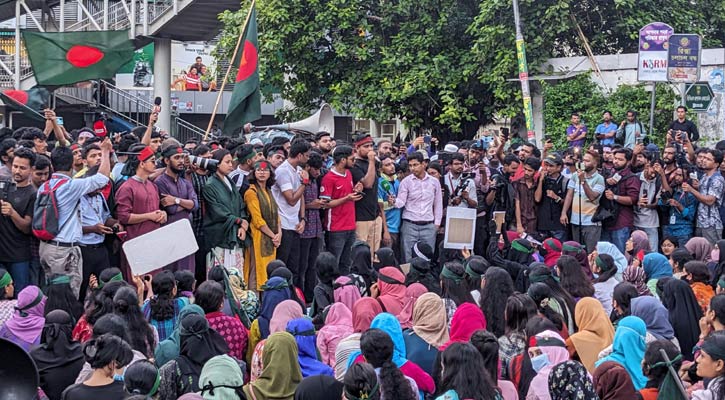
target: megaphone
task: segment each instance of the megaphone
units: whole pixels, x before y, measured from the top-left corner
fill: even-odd
[[[253,126],[251,131],[258,131],[271,129],[282,130],[294,130],[308,132],[313,134],[319,132],[327,132],[334,136],[334,116],[332,110],[328,103],[324,103],[316,113],[309,117],[300,121],[283,124],[264,126]]]
[[[35,399],[39,385],[39,376],[35,363],[29,354],[18,345],[10,341],[4,339],[0,339],[0,354],[2,354],[5,361],[0,364],[0,382],[3,382],[3,388],[0,392],[0,400]]]

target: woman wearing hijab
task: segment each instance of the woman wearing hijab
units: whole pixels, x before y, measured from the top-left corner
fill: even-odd
[[[286,300],[278,304],[275,308],[270,321],[270,334],[278,332],[285,332],[288,322],[294,319],[300,318],[304,316],[304,311],[296,301],[292,300]],[[257,343],[251,354],[249,352],[247,357],[250,367],[250,380],[254,382],[261,374],[264,367],[262,363],[266,338]]]
[[[288,282],[283,277],[271,277],[262,287],[263,291],[262,296],[262,303],[259,315],[257,319],[253,321],[250,327],[248,336],[247,361],[251,361],[250,357],[255,350],[258,343],[270,335],[270,321],[277,305],[286,300],[292,299],[291,291]]]
[[[284,266],[280,266],[276,268],[267,276],[271,277],[280,277],[284,278],[287,282],[289,286],[292,298],[294,300],[298,302],[302,308],[306,308],[305,300],[303,291],[299,288],[294,286],[294,277],[292,273],[289,269]],[[280,262],[282,261],[276,260],[274,261],[282,263]]]
[[[651,252],[649,240],[647,235],[644,231],[636,230],[631,233],[630,237],[625,244],[625,256],[629,265],[632,265],[633,260],[647,254]]]
[[[608,361],[601,364],[596,369],[593,376],[593,383],[596,394],[600,400],[636,399],[637,395],[629,375],[624,367],[619,363],[612,361]]]
[[[14,298],[14,287],[11,275],[4,269],[0,267],[0,326],[4,325],[7,320],[10,319],[14,312],[17,302]]]
[[[684,246],[693,256],[695,260],[707,263],[711,261],[712,246],[708,240],[702,237],[692,237]]]
[[[699,339],[700,333],[699,322],[703,315],[692,290],[685,280],[671,279],[666,283],[662,299],[663,305],[669,310],[669,320],[672,326],[684,359],[688,361],[693,361],[693,350]]]
[[[41,337],[41,345],[29,352],[37,367],[40,379],[40,386],[46,394],[50,400],[59,400],[63,390],[74,383],[83,365],[84,361],[82,349],[79,343],[72,341],[72,335],[73,321],[71,316],[63,310],[55,310],[47,314]]]
[[[546,330],[530,338],[528,351],[532,367],[536,373],[529,386],[528,392],[526,396],[526,400],[550,400],[549,387],[549,377],[553,368],[569,359],[569,353],[563,340],[559,334],[550,330]]]
[[[405,298],[406,288],[404,284],[405,280],[404,274],[399,270],[393,267],[385,267],[380,270],[378,275],[377,290],[372,288],[373,297],[377,299],[381,304],[383,311],[390,313],[396,316],[400,314],[403,309]]]
[[[422,258],[414,257],[406,265],[409,267],[408,272],[405,278],[405,284],[408,286],[414,283],[419,283],[425,286],[429,292],[432,292],[440,295],[441,293],[440,279],[433,274],[430,262]]]
[[[624,271],[622,275],[623,281],[632,284],[637,290],[640,296],[652,296],[652,293],[649,288],[646,281],[646,275],[643,269],[637,266],[628,266]]]
[[[562,255],[570,256],[575,258],[580,265],[582,270],[584,274],[590,281],[593,279],[592,272],[590,268],[588,257],[587,253],[585,249],[580,243],[573,241],[568,241],[563,243],[562,248]]]
[[[641,365],[646,349],[645,336],[646,338],[647,328],[643,320],[634,316],[630,316],[622,319],[619,324],[615,333],[612,353],[596,362],[595,365],[598,368],[603,364],[609,361],[613,361],[623,366],[629,375],[636,390],[643,389],[646,383],[646,379],[643,374]]]
[[[612,344],[614,333],[614,329],[610,321],[601,304],[595,299],[591,297],[585,297],[577,303],[575,311],[575,319],[579,330],[568,338],[566,342],[572,359],[579,359],[590,374],[595,370],[594,365],[598,358],[599,353],[608,346]]]
[[[331,367],[317,359],[316,338],[314,327],[311,321],[306,316],[289,321],[286,328],[287,332],[294,336],[298,349],[298,359],[303,377],[318,375],[328,375],[333,376],[334,372]]]
[[[562,243],[558,239],[554,238],[549,238],[543,241],[542,247],[545,251],[544,259],[544,263],[547,267],[551,268],[555,265],[557,260],[562,254]]]
[[[341,400],[344,386],[343,383],[327,375],[319,375],[317,376],[311,376],[306,378],[297,386],[294,397],[295,400]]]
[[[597,243],[596,249],[598,254],[607,254],[612,257],[617,268],[617,275],[620,276],[628,265],[627,259],[618,248],[611,243],[602,241]]]
[[[325,321],[325,325],[317,332],[317,348],[320,354],[321,361],[331,367],[335,367],[335,351],[339,342],[353,333],[352,322],[352,314],[345,304],[341,303],[335,303],[328,309]]]
[[[39,344],[42,331],[45,323],[44,310],[46,298],[41,290],[36,286],[27,286],[18,294],[18,298],[14,314],[0,329],[0,338],[8,340],[22,347],[24,350],[29,351],[30,347]]]
[[[159,400],[174,400],[183,394],[191,392],[197,392],[201,389],[199,385],[199,379],[203,365],[214,356],[230,353],[229,348],[224,338],[215,331],[209,328],[208,322],[205,317],[201,315],[192,314],[187,316],[181,321],[180,338],[180,353],[178,357],[162,366],[159,371],[160,377]]]
[[[614,259],[608,254],[600,254],[593,253],[591,268],[593,273],[598,275],[593,281],[593,286],[595,290],[594,296],[603,306],[607,315],[612,314],[612,297],[615,287],[620,283],[615,277],[617,269],[614,263]]]
[[[352,311],[352,321],[353,333],[340,341],[335,350],[335,362],[334,366],[336,379],[342,381],[347,370],[348,360],[352,354],[360,351],[360,340],[362,333],[368,330],[373,320],[379,314],[383,312],[379,302],[369,297],[363,297],[354,304]]]
[[[672,277],[672,267],[670,264],[668,259],[662,254],[654,252],[646,255],[643,260],[643,268],[647,281],[647,285],[651,293],[655,294],[656,292],[657,283],[658,279],[666,277]]]
[[[246,398],[243,393],[244,377],[237,360],[227,355],[218,355],[210,359],[204,364],[199,379],[199,384],[204,400],[242,400]]]
[[[552,400],[587,399],[596,399],[597,397],[591,380],[589,375],[582,364],[578,362],[569,360],[555,366],[552,370],[549,376],[549,393]]]
[[[335,303],[342,303],[351,311],[356,301],[361,298],[361,294],[354,281],[349,276],[340,276],[334,281],[333,288],[334,292],[333,294]]]
[[[277,332],[269,336],[266,342],[263,357],[264,368],[260,377],[256,380],[244,386],[244,393],[249,400],[292,400],[297,386],[302,380],[302,375],[298,359],[298,348],[294,337],[286,332]]]
[[[400,269],[399,264],[394,252],[391,248],[387,247],[380,247],[375,253],[377,257],[380,268],[375,268],[378,270],[384,267],[394,267]]]
[[[352,260],[350,270],[351,275],[361,276],[365,283],[366,288],[370,288],[377,278],[377,270],[373,268],[371,250],[368,244],[363,241],[356,240],[351,247],[351,258]],[[362,296],[370,294],[368,293],[361,293]]]
[[[180,350],[180,334],[181,326],[179,325],[166,340],[160,342],[154,353],[155,362],[158,368],[162,366],[168,362],[178,357]],[[183,320],[188,315],[194,314],[204,316],[205,314],[202,308],[195,304],[189,304],[182,309],[179,315],[179,321]]]
[[[401,325],[404,330],[412,327],[413,308],[418,298],[423,294],[427,292],[427,288],[421,284],[415,282],[406,288],[405,302],[401,313],[397,316]]]
[[[486,329],[487,326],[486,319],[481,309],[470,303],[463,303],[456,311],[451,322],[450,337],[448,341],[438,348],[442,352],[446,347],[455,342],[465,342],[469,341],[472,334],[476,331]]]
[[[630,307],[630,315],[642,319],[646,325],[646,344],[658,339],[667,339],[674,343],[678,348],[680,347],[669,319],[669,313],[662,303],[653,297],[649,296],[645,296],[632,299]]]
[[[550,307],[562,316],[569,334],[575,331],[574,311],[576,302],[572,296],[562,288],[558,281],[554,276],[551,269],[540,263],[532,263],[529,275],[529,284],[540,283],[544,283],[551,289],[552,293],[551,300],[556,300],[553,302],[549,302]]]
[[[403,336],[405,343],[406,353],[406,357],[413,362],[419,365],[429,375],[433,375],[433,366],[438,354],[438,348],[449,340],[448,325],[445,310],[442,299],[437,295],[433,293],[425,293],[419,297],[414,306],[412,318],[412,328],[404,331]]]

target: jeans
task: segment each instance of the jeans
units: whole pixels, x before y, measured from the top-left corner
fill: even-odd
[[[328,237],[327,250],[333,254],[334,254],[338,262],[338,266],[340,275],[346,275],[350,273],[351,257],[351,248],[356,239],[355,230],[345,231],[329,232]]]
[[[648,237],[649,245],[650,243],[650,249],[654,252],[659,251],[659,242],[658,229],[657,227],[651,228],[635,227],[636,230],[640,230],[646,233]]]
[[[399,261],[402,263],[408,263],[412,258],[412,249],[415,244],[420,241],[429,245],[431,249],[435,249],[436,239],[436,230],[435,225],[431,223],[424,225],[417,225],[405,220],[402,223],[400,232],[401,242],[403,249],[404,260]]]
[[[631,230],[628,226],[620,229],[614,230],[605,230],[602,234],[602,240],[607,241],[611,243],[616,247],[624,254],[627,240],[630,238]]]
[[[559,230],[555,231],[539,231],[539,234],[541,234],[543,238],[554,238],[558,240],[562,243],[566,241],[567,241],[567,231],[565,230]]]
[[[592,252],[596,249],[597,241],[599,243],[602,232],[601,226],[586,226],[572,225],[572,236],[573,240],[577,241],[585,245],[588,253]]]
[[[27,286],[31,285],[30,278],[30,261],[24,261],[22,262],[16,262],[12,263],[4,262],[0,262],[0,267],[4,268],[9,273],[13,280],[14,292],[14,297]]]
[[[721,240],[722,236],[722,228],[718,229],[714,228],[708,228],[696,227],[695,232],[695,236],[700,236],[705,238],[713,245],[717,243],[717,241]]]
[[[314,295],[314,289],[317,283],[316,272],[316,260],[320,252],[320,238],[315,237],[313,238],[304,238],[300,239],[299,274],[294,276],[295,282],[295,286],[303,291],[306,302],[310,303]]]
[[[294,230],[284,230],[283,228],[281,243],[277,249],[276,258],[284,262],[286,266],[292,273],[295,277],[299,272],[299,264],[298,262],[300,254],[300,238],[298,233]],[[257,266],[257,268],[266,268],[266,264],[265,266]]]

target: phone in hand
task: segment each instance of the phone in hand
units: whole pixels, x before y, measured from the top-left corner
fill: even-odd
[[[62,126],[64,125],[64,122],[63,117],[56,117],[56,121],[57,125]]]
[[[621,179],[621,175],[619,173],[615,173],[612,177],[615,181],[616,182],[618,183]]]
[[[577,162],[576,165],[577,170],[581,171],[585,171],[586,167],[584,162]]]
[[[425,137],[424,135],[424,142],[426,145],[430,145],[431,143],[432,137],[430,135],[426,135]]]

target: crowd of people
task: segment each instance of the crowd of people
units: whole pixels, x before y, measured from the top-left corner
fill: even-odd
[[[216,78],[213,73],[209,69],[207,65],[203,64],[202,57],[195,57],[195,63],[189,66],[188,71],[181,71],[180,76],[172,82],[172,89],[178,89],[184,91],[204,91],[209,92],[217,90]]]
[[[662,149],[648,141],[634,111],[617,127],[607,111],[592,137],[575,113],[566,135],[569,147],[556,150],[548,139],[541,147],[506,132],[466,141],[442,143],[423,135],[406,144],[356,134],[350,143],[337,142],[331,133],[278,135],[268,142],[225,137],[181,143],[154,129],[155,113],[148,125],[110,139],[85,128],[67,132],[47,109],[45,130],[30,127],[0,131],[0,337],[26,350],[37,366],[40,379],[37,398],[54,400],[119,399],[347,399],[446,400],[672,399],[725,400],[725,256],[722,237],[725,141],[703,146],[681,108]],[[120,244],[181,220],[189,220],[200,250],[146,275],[136,275]],[[444,237],[450,207],[475,208],[474,247],[461,250],[446,248]]]

